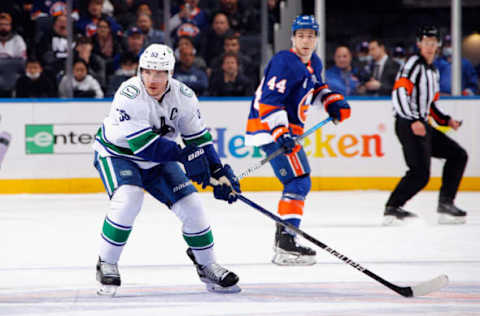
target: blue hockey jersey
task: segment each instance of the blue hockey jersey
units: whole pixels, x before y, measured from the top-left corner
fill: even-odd
[[[310,105],[321,104],[321,97],[330,92],[328,85],[324,84],[321,76],[322,64],[318,56],[314,52],[308,64],[304,64],[292,49],[278,52],[271,60],[264,71],[264,77],[257,89],[251,104],[247,125],[245,144],[249,146],[257,146],[273,142],[273,138],[269,131],[281,125],[288,127],[293,135],[302,135],[306,120],[306,113]]]

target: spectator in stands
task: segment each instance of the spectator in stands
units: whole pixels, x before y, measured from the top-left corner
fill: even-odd
[[[327,70],[325,74],[326,82],[330,89],[341,94],[345,96],[357,95],[358,94],[357,90],[360,85],[356,69],[352,65],[352,56],[351,52],[349,48],[345,46],[338,46],[335,51],[334,56],[335,65]]]
[[[185,36],[191,37],[197,49],[202,49],[203,45],[202,37],[208,28],[209,21],[207,15],[204,10],[200,9],[198,6],[198,0],[185,0],[181,6],[180,4],[180,11],[172,16],[168,21],[171,40],[176,45],[180,37]]]
[[[368,95],[387,96],[391,95],[396,76],[400,68],[400,65],[387,55],[386,52],[384,43],[378,39],[374,39],[369,42],[369,54],[373,60],[370,67],[371,73],[370,80],[364,84]]]
[[[404,46],[405,45],[399,44],[398,45],[394,47],[392,55],[393,60],[397,62],[400,66],[401,67],[405,64],[406,58],[406,52]]]
[[[366,65],[370,64],[372,60],[372,56],[369,55],[369,50],[368,41],[363,41],[357,46],[356,51],[356,57],[358,60],[362,65]]]
[[[57,96],[56,85],[43,73],[43,69],[41,64],[39,60],[35,59],[27,59],[25,74],[18,79],[16,83],[15,94],[16,98],[52,98]]]
[[[138,66],[138,57],[132,53],[126,52],[121,55],[120,60],[120,68],[115,71],[114,75],[111,76],[108,81],[108,87],[106,91],[106,97],[113,97],[115,93],[122,83],[132,77],[136,75]]]
[[[213,72],[210,82],[209,94],[212,96],[250,96],[253,92],[251,81],[246,76],[239,71],[237,55],[233,53],[225,53],[223,57],[222,67],[220,71]]]
[[[90,37],[96,33],[97,29],[97,25],[100,19],[103,18],[109,21],[112,33],[117,35],[121,34],[121,28],[119,24],[111,17],[107,15],[102,13],[103,0],[89,0],[88,5],[87,13],[85,16],[81,16],[77,24],[77,28],[79,32]]]
[[[99,82],[101,86],[106,87],[106,70],[105,61],[101,57],[96,54],[92,52],[93,50],[92,38],[80,35],[77,39],[75,48],[74,57],[76,59],[80,59],[86,63],[88,68],[88,72]]]
[[[218,12],[213,16],[211,28],[204,34],[204,42],[208,42],[208,44],[204,46],[203,56],[209,67],[214,57],[222,53],[223,53],[224,39],[232,33],[228,19],[226,15],[222,12]]]
[[[172,16],[168,22],[169,24],[169,29],[172,31],[176,31],[179,26],[183,24],[188,22],[193,24],[201,30],[205,30],[208,26],[209,21],[207,15],[204,10],[198,7],[198,0],[185,0],[183,4],[180,7],[180,11]]]
[[[440,56],[437,57],[433,63],[440,73],[440,95],[451,95],[452,58],[451,35],[446,35],[443,42],[443,45]],[[461,85],[462,95],[469,96],[477,94],[478,76],[471,62],[462,57],[461,61],[462,81]]]
[[[224,38],[224,53],[233,53],[237,55],[239,70],[248,77],[257,76],[254,72],[254,67],[251,58],[240,51],[240,41],[237,35],[232,34]],[[220,68],[223,61],[223,56],[221,55],[212,60],[211,67],[212,69],[216,69]]]
[[[145,37],[144,35],[139,28],[135,27],[131,27],[126,33],[127,36],[126,47],[124,51],[132,52],[134,54],[139,57],[145,46]]]
[[[194,91],[196,95],[200,96],[204,94],[208,87],[208,78],[206,72],[198,68],[193,65],[195,56],[193,48],[190,46],[183,46],[180,50],[180,58],[176,65],[175,65],[173,77],[178,80],[184,83]]]
[[[136,14],[137,16],[141,14],[146,14],[150,16],[152,16],[153,13],[151,9],[149,4],[146,2],[142,2],[140,3],[139,3],[136,10]]]
[[[357,69],[362,75],[365,75],[365,77],[358,77],[360,83],[364,83],[370,79],[369,74],[369,69],[372,58],[368,52],[368,41],[363,41],[356,46],[355,52],[353,56],[352,55],[352,60],[351,64],[353,69]]]
[[[464,40],[462,44],[464,55],[466,59],[470,61],[476,70],[479,77],[480,79],[480,34],[476,33],[467,36]],[[480,89],[480,84],[479,87]]]
[[[244,2],[240,2],[237,0],[220,0],[220,11],[225,13],[230,23],[230,26],[234,32],[244,35],[248,34],[252,35],[254,34],[258,34],[260,30],[259,26],[260,26],[259,20],[260,20],[255,11],[251,6],[247,6]]]
[[[26,60],[26,46],[25,42],[22,37],[14,32],[12,28],[12,17],[9,13],[3,12],[0,15],[0,58],[16,58]]]
[[[165,37],[163,32],[157,29],[153,28],[152,20],[151,16],[144,13],[142,13],[138,15],[137,20],[137,26],[143,33],[145,37],[145,46],[147,46],[154,43],[163,44],[165,43]]]
[[[173,32],[171,32],[171,40],[174,44],[175,47],[178,43],[179,38],[183,36],[187,36],[191,38],[193,42],[195,47],[202,51],[208,44],[208,40],[205,36],[205,32],[201,32],[200,30],[193,22],[187,21],[181,25]]]
[[[34,0],[24,0],[20,10],[16,19],[17,21],[17,25],[16,30],[18,34],[20,34],[26,43],[32,43],[34,39],[35,35],[35,24],[31,17],[32,13]],[[27,56],[30,56],[31,54],[29,45],[27,45]]]
[[[22,37],[14,32],[12,29],[12,18],[10,14],[3,11],[0,15],[0,92],[0,97],[11,97],[15,87],[15,83],[19,76],[23,73],[26,56],[26,45]]]
[[[175,57],[177,61],[180,57],[180,51],[186,48],[186,47],[191,48],[195,56],[194,63],[193,61],[193,66],[194,66],[201,69],[201,70],[206,71],[207,68],[205,60],[200,56],[197,54],[197,50],[194,45],[192,38],[188,36],[181,36],[178,41],[177,47],[175,51]]]
[[[109,16],[113,16],[114,14],[114,7],[112,3],[108,0],[103,0],[102,11],[102,13],[107,15]]]
[[[101,18],[98,22],[96,34],[92,37],[93,45],[93,53],[99,56],[103,59],[106,69],[106,76],[112,75],[115,69],[115,61],[119,56],[121,52],[121,38],[117,35],[112,33],[108,19]]]
[[[73,67],[73,76],[72,80],[73,96],[76,98],[103,98],[103,92],[97,80],[88,74],[88,66],[86,62],[80,59],[79,59],[74,62]],[[63,98],[68,97],[67,76],[64,76],[61,81],[59,87],[59,96]]]
[[[137,0],[136,2],[135,17],[132,24],[131,23],[129,27],[136,26],[137,17],[142,14],[145,14],[151,17],[153,23],[153,27],[156,29],[164,28],[163,17],[163,13],[159,10],[158,5],[163,0],[157,1],[159,0]]]
[[[40,18],[56,17],[62,15],[67,15],[67,1],[63,0],[34,0],[33,3],[32,14],[31,16],[34,21]],[[72,17],[75,21],[79,19],[78,5],[78,1],[74,0],[72,10]]]
[[[137,1],[133,0],[113,0],[114,11],[116,20],[121,26],[125,30],[134,25],[136,20],[136,11]]]
[[[55,81],[57,74],[64,70],[65,61],[68,53],[67,32],[67,18],[65,15],[55,16],[52,31],[44,33],[36,48],[36,55],[40,60],[44,68],[44,70],[51,79]]]

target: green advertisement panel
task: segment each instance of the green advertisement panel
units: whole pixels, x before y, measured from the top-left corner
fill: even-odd
[[[54,151],[54,141],[53,124],[48,124],[46,125],[25,125],[26,145],[26,154],[52,154]]]

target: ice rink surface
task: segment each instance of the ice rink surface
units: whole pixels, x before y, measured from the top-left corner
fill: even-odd
[[[95,267],[100,230],[109,204],[105,194],[81,195],[0,195],[0,315],[38,315],[59,316],[82,315],[97,316],[190,315],[229,315],[302,316],[325,315],[460,315],[480,315],[480,193],[459,192],[456,203],[469,212],[467,224],[455,226],[437,225],[436,210],[437,192],[421,192],[405,207],[421,216],[416,222],[404,227],[381,227],[383,207],[389,193],[385,191],[312,192],[307,199],[302,230],[389,281],[402,286],[409,286],[445,273],[451,279],[450,286],[428,296],[408,299],[400,296],[316,246],[318,263],[309,267],[281,267],[271,264],[274,225],[273,221],[240,201],[233,205],[214,200],[211,194],[200,195],[212,224],[218,261],[238,274],[243,291],[238,294],[213,294],[205,291],[185,253],[186,245],[181,235],[180,221],[166,208],[148,195],[119,264],[123,284],[115,298],[96,297]],[[280,192],[244,194],[271,211],[275,211]]]

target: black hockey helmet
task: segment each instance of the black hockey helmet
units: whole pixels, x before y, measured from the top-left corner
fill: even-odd
[[[423,38],[424,37],[433,37],[437,38],[438,41],[441,42],[441,37],[438,28],[432,25],[425,25],[427,26],[422,26],[418,28],[416,36],[417,42],[420,42]]]

